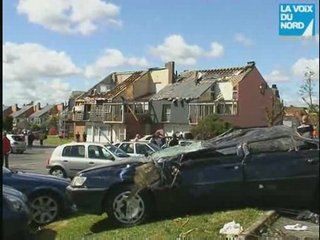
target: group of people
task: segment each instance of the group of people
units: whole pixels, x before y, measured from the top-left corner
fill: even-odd
[[[317,131],[314,127],[309,121],[308,115],[303,115],[301,119],[301,123],[297,128],[297,132],[302,136],[308,138],[317,138],[318,136]]]
[[[160,148],[164,146],[167,142],[166,141],[165,135],[164,137],[160,132],[155,132],[157,133],[153,134],[149,142],[154,144],[160,147]],[[174,133],[173,133],[171,138],[168,143],[168,146],[174,146],[179,144],[179,141],[177,135]],[[136,134],[136,138],[135,136],[134,141],[139,141],[141,137],[139,134]]]
[[[86,142],[87,137],[86,132],[83,132],[82,136],[83,142]],[[76,138],[76,142],[80,142],[80,134],[78,131],[76,135],[75,134]]]

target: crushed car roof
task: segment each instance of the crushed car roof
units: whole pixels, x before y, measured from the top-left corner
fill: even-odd
[[[218,149],[232,147],[237,146],[237,144],[244,142],[250,142],[266,140],[270,139],[274,139],[282,137],[291,137],[304,139],[293,128],[282,125],[277,126],[269,127],[254,128],[242,129],[232,129],[216,137],[209,140],[205,140],[194,143],[187,146],[176,146],[164,149],[151,155],[152,159],[171,157],[176,156],[180,154],[193,152],[206,149]]]

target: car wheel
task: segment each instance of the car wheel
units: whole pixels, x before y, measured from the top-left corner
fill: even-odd
[[[149,194],[146,192],[142,192],[131,197],[130,198],[132,186],[125,186],[117,189],[111,192],[108,198],[106,205],[106,210],[108,217],[114,225],[121,227],[127,227],[137,225],[147,220],[147,219],[151,213],[151,200]]]
[[[60,204],[58,198],[54,195],[50,193],[48,193],[42,192],[44,193],[39,193],[31,197],[30,203],[30,207],[32,215],[32,222],[38,225],[42,225],[50,223],[54,221],[60,214]]]
[[[64,169],[60,167],[53,167],[52,169],[51,167],[49,174],[50,172],[50,175],[56,176],[58,177],[65,178],[67,177],[66,173]]]

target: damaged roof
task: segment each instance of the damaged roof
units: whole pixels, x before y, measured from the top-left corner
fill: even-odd
[[[176,98],[189,99],[197,99],[212,86],[215,82],[220,81],[230,81],[233,86],[237,85],[255,66],[254,62],[250,62],[245,66],[241,67],[227,68],[216,69],[200,70],[186,71],[181,74],[178,78],[174,84],[168,85],[161,90],[157,94],[153,96],[152,100],[172,99]]]
[[[12,116],[14,118],[18,117],[25,113],[25,112],[31,108],[33,108],[33,105],[28,105],[24,106],[19,110],[15,112],[14,112],[9,116]]]
[[[130,72],[125,72],[127,74],[131,74],[129,77],[119,84],[117,86],[116,83],[117,74],[122,74],[123,72],[121,73],[115,73],[117,72],[112,73],[105,78],[90,89],[86,92],[80,96],[79,96],[77,100],[84,100],[88,98],[94,98],[98,100],[100,99],[104,100],[105,99],[111,99],[116,97],[126,89],[130,84],[134,82],[140,78],[145,74],[149,72],[147,71],[134,71]],[[97,88],[97,87],[102,84],[109,85],[112,89],[106,92],[100,92]]]
[[[35,118],[40,117],[51,110],[54,106],[55,105],[48,105],[46,106],[40,110],[36,112],[35,112],[28,117],[30,118]]]

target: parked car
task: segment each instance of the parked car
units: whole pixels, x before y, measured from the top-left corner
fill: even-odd
[[[151,139],[153,135],[147,134],[149,135],[146,135],[140,138],[139,139],[140,142],[149,142]],[[135,139],[131,139],[130,141],[135,141]]]
[[[155,152],[160,150],[161,148],[156,145],[152,143],[137,141],[138,142],[129,141],[125,141],[123,142],[115,143],[114,145],[117,147],[121,149],[128,154],[128,155],[137,157],[138,156],[142,156],[149,155]]]
[[[2,185],[2,231],[3,235],[2,235],[4,239],[22,239],[27,237],[29,233],[29,225],[31,221],[31,213],[27,203],[28,199],[24,194],[17,190],[13,188],[6,185]]]
[[[28,197],[30,204],[32,216],[32,221],[36,224],[40,225],[49,223],[53,221],[67,213],[71,213],[74,209],[74,207],[70,200],[66,197],[65,192],[66,188],[69,184],[71,180],[64,179],[57,177],[39,174],[16,171],[3,167],[2,175],[2,179],[3,183],[11,187],[15,188],[23,193]]]
[[[171,212],[178,209],[189,209],[210,208],[220,206],[239,205],[283,207],[287,208],[296,207],[308,208],[313,205],[319,205],[319,140],[303,138],[290,128],[282,126],[277,126],[269,128],[260,128],[235,130],[207,141],[202,141],[186,146],[175,146],[156,152],[148,158],[140,158],[133,161],[117,162],[85,170],[77,174],[66,190],[79,209],[87,213],[100,214],[106,211],[109,218],[116,224],[120,226],[130,226],[142,223],[156,210],[163,212]]]
[[[47,167],[49,170],[49,174],[53,175],[66,178],[67,176],[71,178],[78,172],[87,168],[103,164],[117,160],[121,160],[130,156],[126,154],[115,154],[109,149],[103,145],[98,143],[90,143],[86,142],[80,143],[74,142],[61,145],[55,148],[48,160]]]
[[[10,140],[11,150],[12,153],[22,153],[26,151],[26,143],[24,135],[14,134],[7,134],[8,139]]]

